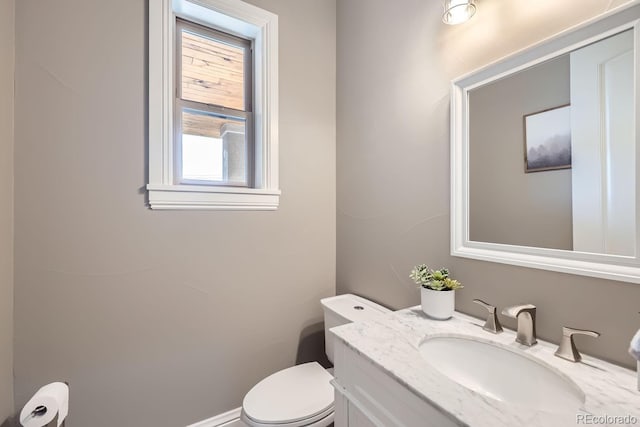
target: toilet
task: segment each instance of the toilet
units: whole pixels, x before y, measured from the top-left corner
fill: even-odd
[[[334,390],[330,382],[333,378],[331,372],[325,369],[318,362],[310,362],[279,371],[262,380],[251,389],[244,398],[241,413],[241,419],[248,427],[327,427],[334,421]],[[390,312],[388,309],[356,295],[346,294],[320,300],[324,310],[325,346],[328,359],[333,363],[333,338],[329,333],[329,329],[346,323],[376,319]]]

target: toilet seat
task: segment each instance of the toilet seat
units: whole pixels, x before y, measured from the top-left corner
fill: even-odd
[[[334,404],[334,390],[330,382],[334,377],[316,362],[305,363],[275,373],[258,383],[248,392],[243,401],[242,416],[249,425],[256,427],[298,427],[316,425],[328,425],[333,420]]]
[[[324,413],[311,418],[302,420],[292,423],[260,423],[248,417],[243,410],[241,414],[241,421],[249,427],[325,427],[334,422],[335,413],[333,406]]]

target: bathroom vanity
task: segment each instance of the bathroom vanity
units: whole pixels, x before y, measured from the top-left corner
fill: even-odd
[[[333,382],[336,392],[335,427],[402,426],[432,426],[436,427],[465,426],[481,427],[518,426],[563,427],[582,424],[617,425],[636,425],[640,423],[640,393],[636,389],[636,373],[630,370],[587,356],[578,364],[553,356],[558,346],[542,341],[530,348],[515,342],[516,333],[508,330],[496,335],[482,330],[484,321],[459,313],[446,322],[427,319],[418,306],[389,314],[375,321],[350,324],[332,329],[335,339],[335,378]]]
[[[634,1],[452,81],[451,116],[451,256],[462,257],[640,284],[640,227],[637,220],[640,209],[637,137],[640,133],[640,87],[636,70],[640,69],[640,1]],[[530,315],[528,333],[509,331],[497,335],[483,330],[483,321],[458,313],[448,321],[430,320],[417,307],[385,315],[379,319],[334,328],[335,427],[454,426],[492,427],[509,426],[640,425],[640,395],[635,372],[588,356],[577,363],[554,356],[559,346],[535,339],[535,319]],[[570,333],[577,332],[597,336],[596,332],[557,327],[557,338],[566,340],[558,356],[580,360],[570,343]]]

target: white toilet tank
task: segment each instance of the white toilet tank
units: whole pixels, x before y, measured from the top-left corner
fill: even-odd
[[[334,361],[334,353],[333,338],[329,331],[331,328],[353,322],[372,320],[380,317],[392,311],[374,302],[352,294],[345,294],[333,297],[323,298],[321,302],[324,312],[325,346],[328,359],[333,363]]]

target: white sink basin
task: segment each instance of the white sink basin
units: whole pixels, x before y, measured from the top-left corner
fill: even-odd
[[[497,344],[464,337],[440,336],[426,339],[419,347],[421,356],[437,370],[452,380],[473,391],[499,401],[528,407],[549,412],[574,412],[583,407],[585,396],[581,389],[572,381],[548,365],[526,356],[516,350]]]

